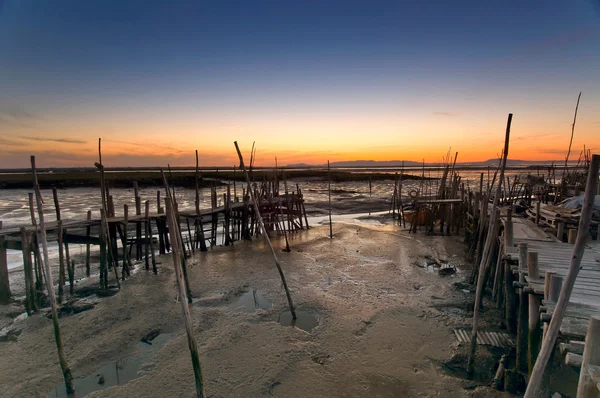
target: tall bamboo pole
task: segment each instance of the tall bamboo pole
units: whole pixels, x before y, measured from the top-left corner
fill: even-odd
[[[194,372],[197,397],[202,398],[205,396],[204,387],[197,345],[194,333],[192,321],[187,298],[187,290],[182,269],[181,249],[179,240],[176,236],[171,240],[173,261],[177,282],[184,322],[188,340],[188,347],[190,351],[193,368]],[[174,231],[178,228],[175,210],[169,194],[166,199],[166,212],[168,225],[170,231]]]
[[[31,156],[31,164],[33,176],[33,183],[35,192],[39,218],[39,234],[43,249],[43,263],[46,275],[47,287],[50,298],[53,325],[59,360],[63,375],[67,394],[74,394],[73,377],[65,357],[60,326],[59,322],[55,297],[53,279],[49,259],[43,207],[43,202],[40,189],[38,182],[35,161],[35,156]]]
[[[260,229],[265,241],[271,252],[276,266],[280,275],[284,289],[286,293],[288,303],[293,319],[297,319],[296,313],[291,295],[282,269],[264,225],[253,190],[251,186],[250,178],[245,166],[241,152],[237,143],[235,140],[234,144],[240,161],[240,169],[244,172],[248,188],[248,192],[250,195],[256,216]]]
[[[503,155],[500,171],[500,176],[496,190],[496,194],[493,202],[485,247],[483,252],[488,253],[491,251],[492,243],[498,240],[494,233],[496,225],[496,220],[498,216],[498,203],[501,192],[502,183],[508,155],[510,136],[510,129],[513,113],[509,113],[507,122]],[[479,276],[477,282],[476,296],[474,305],[473,326],[471,336],[471,343],[469,356],[467,364],[467,372],[472,374],[472,367],[476,349],[479,313],[482,294],[484,286],[484,276],[486,271],[486,267],[489,262],[487,260],[485,264],[480,264],[479,269]]]
[[[593,155],[591,163],[589,168],[582,210],[578,228],[579,233],[576,240],[568,272],[565,279],[549,325],[542,344],[542,347],[538,356],[525,393],[525,398],[531,398],[535,397],[536,392],[540,389],[544,372],[554,348],[559,331],[580,267],[581,260],[584,252],[592,215],[595,195],[597,187],[600,167],[600,155]]]
[[[332,226],[331,205],[331,180],[330,167],[330,163],[328,159],[328,186],[328,200],[329,204],[328,208],[329,212],[329,220],[330,238],[332,238],[333,237],[332,232]]]
[[[574,136],[574,131],[579,104],[582,92],[580,92],[577,101],[574,115],[574,119],[572,125],[572,130],[567,154],[565,160],[565,166],[564,166],[562,178],[561,185],[564,189],[566,189],[566,185],[565,178],[567,171],[568,161],[570,154],[573,140]]]

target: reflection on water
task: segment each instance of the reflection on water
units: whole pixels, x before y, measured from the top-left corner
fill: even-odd
[[[365,216],[381,215],[387,212],[394,187],[394,180],[372,181],[370,190],[368,181],[332,182],[332,205],[335,222],[343,222],[378,225],[380,221]],[[62,219],[85,220],[90,209],[94,218],[99,218],[100,202],[100,189],[80,187],[58,190]],[[21,189],[0,190],[0,216],[5,228],[20,225],[27,225],[31,223],[28,196],[29,190]],[[307,211],[311,217],[309,221],[312,225],[326,222],[328,195],[328,181],[301,181],[289,180],[287,185],[289,189],[295,192],[297,183],[305,197]],[[130,214],[134,214],[135,204],[133,188],[116,188],[109,190],[115,202],[115,214],[122,217],[124,204],[128,205]],[[176,187],[176,197],[180,210],[193,210],[195,206],[195,189]],[[157,207],[156,194],[159,189],[164,199],[164,190],[159,187],[146,187],[139,190],[142,203],[149,200],[151,212],[155,212]],[[47,221],[55,221],[56,217],[51,189],[44,189],[42,193],[45,206],[45,217]],[[420,181],[406,180],[403,184],[402,196],[404,201],[408,200],[408,191],[415,189],[430,190],[436,192],[437,181],[431,181],[432,186],[425,189]],[[478,191],[480,171],[460,171],[466,186]],[[21,251],[8,250],[9,269],[22,265]],[[200,191],[201,209],[210,208],[210,188],[205,188]],[[50,258],[55,262],[58,255],[57,242],[49,241]],[[71,244],[71,255],[84,255],[85,245]],[[218,205],[222,205],[223,195],[227,189],[224,185],[217,188]],[[441,177],[442,172],[426,170],[425,177]],[[236,181],[236,192],[239,197],[245,184]],[[506,173],[510,178],[518,173],[528,173],[521,170]],[[92,246],[92,255],[97,255],[97,247]],[[484,187],[487,181],[487,171],[484,175]],[[280,183],[280,190],[284,192],[284,184]],[[419,175],[419,171],[410,172]]]
[[[279,323],[284,326],[291,326],[296,327],[305,331],[309,333],[319,324],[317,318],[309,313],[304,311],[296,311],[297,319],[294,320],[290,311],[286,311],[281,313],[279,317]]]
[[[266,299],[259,293],[255,289],[251,289],[244,293],[233,303],[229,307],[229,308],[246,312],[253,312],[258,309],[264,309],[266,310],[272,308],[272,303]]]
[[[64,382],[57,384],[55,388],[49,392],[49,397],[56,398],[81,398],[95,391],[105,389],[113,386],[126,384],[130,381],[138,377],[138,371],[142,365],[152,359],[160,349],[170,339],[170,334],[160,334],[153,340],[151,345],[141,342],[137,343],[139,355],[132,355],[104,365],[88,376],[74,379],[75,394],[70,396],[66,394],[66,390]],[[99,381],[102,376],[103,383],[99,385]]]

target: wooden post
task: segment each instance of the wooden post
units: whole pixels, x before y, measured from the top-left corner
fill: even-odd
[[[549,300],[550,298],[550,288],[552,277],[557,274],[556,273],[555,271],[546,271],[545,273],[544,286],[544,300]]]
[[[555,274],[551,276],[549,288],[549,300],[556,303],[559,299],[563,284],[563,279],[562,277]]]
[[[501,192],[502,181],[504,177],[504,173],[509,150],[510,128],[513,114],[508,114],[502,162],[500,169],[500,175],[497,186],[496,194],[493,202],[489,226],[484,253],[491,253],[491,244],[497,240],[497,236],[493,236],[495,230],[498,213],[498,203]],[[480,264],[479,271],[474,308],[473,323],[473,327],[471,335],[471,343],[467,367],[467,373],[472,373],[473,369],[473,363],[476,350],[476,346],[480,305],[481,300],[484,288],[483,283],[486,270],[484,264]]]
[[[145,237],[144,242],[144,253],[146,270],[149,270],[150,266],[149,261],[149,241],[148,243],[149,235],[149,205],[150,205],[149,201],[146,201],[145,204],[144,223],[143,221],[144,227],[144,233]]]
[[[523,293],[523,289],[519,289],[519,300],[517,334],[517,343],[516,364],[519,371],[524,372],[528,372],[527,357],[528,325],[528,303],[527,294]],[[527,269],[528,247],[527,243],[519,243],[519,282],[525,283],[524,272]]]
[[[62,221],[59,220],[57,225],[58,233],[59,258],[59,270],[58,293],[58,303],[62,303],[63,299],[63,292],[64,286],[66,282],[65,277],[65,259],[64,255],[63,234]]]
[[[75,260],[73,259],[72,258],[70,266],[68,266],[69,282],[70,283],[69,288],[69,293],[71,297],[74,293],[74,280],[75,264]]]
[[[194,374],[197,396],[200,398],[205,396],[202,374],[197,345],[194,333],[192,320],[188,304],[187,290],[181,265],[182,264],[181,253],[182,249],[179,240],[175,234],[171,240],[173,262],[175,270],[179,295],[188,342],[188,347],[190,351]],[[169,195],[167,195],[166,202],[167,221],[169,226],[169,231],[176,231],[178,227],[176,220],[176,216],[173,204]]]
[[[539,295],[533,293],[528,295],[528,305],[529,309],[528,320],[528,350],[527,357],[528,369],[529,375],[533,371],[533,367],[539,352],[542,335],[542,331],[540,325],[540,310],[541,300]],[[530,251],[528,254],[527,264],[528,270],[528,280],[539,279],[538,252]]]
[[[32,235],[31,243],[33,248],[34,256],[34,264],[36,268],[36,275],[38,278],[36,281],[36,288],[38,291],[42,291],[44,287],[43,277],[42,262],[42,257],[40,252],[37,237],[37,233]],[[28,195],[30,214],[32,225],[37,229],[37,224],[35,216],[34,201],[34,197],[32,192],[29,192]]]
[[[85,265],[86,273],[86,277],[90,277],[90,268],[91,250],[90,245],[88,242],[86,245],[86,256]],[[89,238],[91,235],[91,227],[89,224],[86,228],[86,236]],[[90,209],[87,213],[87,218],[88,224],[91,220],[92,216],[92,213]]]
[[[7,250],[4,246],[5,238],[4,236],[0,236],[0,303],[5,304],[10,302],[11,295],[8,270],[7,254]],[[0,232],[2,229],[2,221],[0,221]]]
[[[536,210],[535,221],[536,225],[539,225],[541,212],[540,208],[541,206],[541,198],[539,198],[536,204]]]
[[[70,278],[69,272],[70,272],[71,261],[69,247],[68,242],[64,241],[64,237],[67,233],[67,230],[65,229],[62,231],[63,235],[63,243],[65,250],[65,262],[67,274]],[[71,296],[73,293],[72,294],[72,289],[71,287],[69,288]]]
[[[141,260],[142,256],[142,247],[141,243],[142,233],[142,226],[139,220],[135,222],[136,226],[136,256],[136,260]],[[139,195],[139,190],[138,183],[134,181],[133,185],[134,189],[134,195],[136,211],[137,216],[141,215],[141,199]]]
[[[533,398],[541,385],[543,375],[553,350],[559,331],[580,267],[581,260],[586,246],[586,235],[585,231],[589,231],[593,209],[595,195],[597,187],[600,165],[600,155],[593,155],[588,174],[581,215],[578,228],[582,233],[577,236],[568,272],[558,300],[556,304],[550,324],[542,345],[541,350],[536,362],[525,394],[525,398]]]
[[[29,239],[27,235],[25,227],[20,228],[23,258],[25,281],[25,288],[26,292],[25,301],[26,311],[28,315],[30,315],[37,310],[36,292],[33,280],[31,253],[31,249]]]
[[[504,243],[505,249],[512,248],[514,247],[514,240],[513,225],[513,221],[511,220],[506,220],[504,226]]]
[[[123,237],[122,241],[123,251],[122,280],[125,280],[126,276],[130,276],[128,249],[128,226],[129,212],[128,205],[124,203],[123,208],[123,213],[124,217],[123,226]]]
[[[297,319],[297,318],[290,291],[287,285],[286,279],[278,259],[265,229],[263,221],[258,208],[256,199],[252,189],[250,179],[248,173],[244,164],[243,157],[236,141],[234,143],[240,162],[240,169],[242,169],[245,175],[249,193],[254,209],[255,214],[266,243],[272,254],[276,266],[280,275],[284,289],[285,290],[291,314],[293,319]]]
[[[557,224],[557,238],[562,242],[564,242],[564,230],[565,226],[564,222],[560,221]]]
[[[585,346],[583,354],[583,360],[580,372],[577,394],[577,398],[593,398],[598,397],[599,394],[598,387],[591,377],[588,370],[588,365],[600,366],[600,317],[596,316],[591,316],[589,320],[588,328],[585,340]]]
[[[49,261],[48,248],[46,236],[46,229],[43,208],[43,203],[37,177],[35,162],[35,156],[31,156],[31,161],[33,176],[33,183],[36,195],[37,204],[40,223],[40,239],[43,249],[43,259],[46,275],[47,285],[51,307],[53,325],[59,360],[62,371],[66,389],[67,395],[74,393],[73,378],[64,354],[62,338],[56,305],[56,300],[55,300],[53,279]]]
[[[330,238],[332,238],[333,237],[332,232],[332,226],[331,207],[331,182],[330,167],[330,163],[328,159],[328,198],[329,204],[328,208],[329,212],[329,220]]]
[[[575,244],[576,240],[577,240],[578,230],[576,229],[569,229],[568,234],[568,244]]]

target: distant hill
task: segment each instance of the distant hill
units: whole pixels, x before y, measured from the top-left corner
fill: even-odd
[[[403,162],[403,161],[399,160],[383,161],[367,160],[355,160],[351,161],[343,161],[331,162],[330,165],[333,168],[362,168],[395,167],[401,167]],[[543,165],[550,165],[554,163],[559,166],[565,162],[563,161],[531,161],[515,159],[507,159],[507,166],[511,167],[520,166]],[[499,159],[488,159],[488,160],[476,162],[457,162],[457,166],[464,167],[478,167],[497,166]],[[287,168],[322,168],[327,167],[327,164],[318,164],[312,165],[304,163],[288,164]],[[404,166],[407,167],[418,167],[424,165],[420,162],[410,161],[404,161]],[[426,166],[440,166],[440,163],[425,163]]]
[[[351,167],[361,168],[366,167],[366,168],[389,167],[401,167],[403,161],[401,160],[384,161],[366,160],[356,160],[352,161],[343,161],[331,162],[330,166],[334,168],[353,168]],[[327,167],[327,164],[315,165],[310,165],[303,163],[296,164],[291,164],[286,166],[289,168],[309,168],[313,167],[318,168]],[[423,164],[422,163],[411,161],[404,161],[404,166],[409,167],[419,166]]]

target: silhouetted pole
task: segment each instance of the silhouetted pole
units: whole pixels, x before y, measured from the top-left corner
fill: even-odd
[[[330,238],[332,238],[333,237],[332,232],[332,225],[331,206],[331,180],[330,167],[330,163],[328,159],[328,192],[329,212],[329,220]]]
[[[74,394],[73,377],[64,354],[62,339],[55,298],[53,279],[49,260],[48,249],[43,208],[43,202],[37,177],[35,162],[35,156],[31,156],[31,162],[33,177],[33,182],[37,203],[39,219],[39,235],[43,250],[43,264],[46,275],[47,286],[51,307],[55,338],[59,360],[63,375],[67,394]]]
[[[541,386],[543,375],[555,345],[560,328],[580,267],[581,260],[584,252],[592,215],[599,174],[600,164],[600,155],[593,155],[588,174],[582,210],[578,228],[579,233],[576,240],[568,272],[564,280],[562,288],[549,325],[543,341],[541,349],[532,372],[524,398],[534,398]]]
[[[246,169],[241,152],[237,143],[235,140],[234,144],[240,161],[240,169],[244,172],[247,185],[247,189],[251,199],[259,226],[266,243],[270,250],[273,256],[275,264],[277,268],[281,278],[284,289],[285,290],[291,314],[293,319],[297,319],[293,301],[282,269],[264,225],[254,193],[251,184],[248,172]]]

